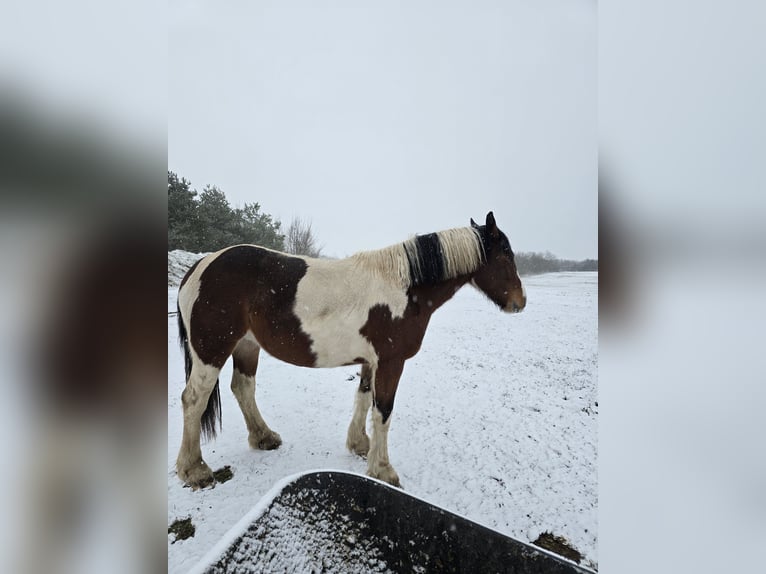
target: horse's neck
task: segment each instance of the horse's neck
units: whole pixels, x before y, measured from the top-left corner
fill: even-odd
[[[415,296],[420,304],[425,306],[432,311],[438,308],[454,296],[456,292],[470,280],[470,275],[465,275],[450,279],[431,285],[422,285],[411,288],[411,296]]]

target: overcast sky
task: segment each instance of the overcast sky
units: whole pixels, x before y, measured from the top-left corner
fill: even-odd
[[[171,2],[169,73],[168,166],[200,190],[208,183],[221,187],[233,205],[256,202],[286,225],[295,215],[310,220],[325,254],[339,257],[396,243],[412,235],[467,225],[470,217],[482,222],[490,209],[516,251],[550,251],[565,259],[597,258],[597,105],[596,2],[591,0],[498,1],[334,2]]]

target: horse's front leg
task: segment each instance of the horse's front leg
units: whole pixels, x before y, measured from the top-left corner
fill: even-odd
[[[388,435],[396,390],[403,370],[404,360],[388,360],[380,363],[373,375],[374,392],[372,414],[373,430],[368,457],[368,475],[377,478],[395,486],[401,486],[398,475],[390,463],[388,452]]]
[[[370,446],[370,440],[367,434],[366,429],[367,415],[372,404],[372,369],[366,362],[362,367],[360,384],[356,392],[354,407],[354,413],[348,431],[346,445],[350,451],[360,456],[367,456]]]

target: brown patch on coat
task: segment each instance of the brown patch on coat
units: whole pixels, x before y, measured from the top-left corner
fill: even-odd
[[[419,350],[432,313],[453,296],[456,291],[469,280],[470,276],[466,275],[434,285],[422,285],[408,289],[408,303],[402,317],[394,318],[389,305],[377,304],[369,310],[367,321],[359,331],[373,346],[378,357],[378,365],[375,377],[375,393],[374,403],[383,416],[383,423],[387,420],[393,410],[394,398],[403,367],[405,361],[415,355]]]
[[[198,298],[193,305],[190,322],[190,342],[203,363],[221,368],[248,330],[253,332],[260,346],[276,358],[300,366],[314,367],[316,356],[311,350],[311,339],[301,328],[301,324],[293,311],[298,282],[305,274],[308,266],[303,259],[275,252],[255,246],[244,245],[231,248],[218,255],[202,273]]]
[[[481,236],[484,250],[484,264],[477,269],[473,277],[474,284],[491,300],[504,311],[522,311],[526,305],[526,299],[515,263],[514,256],[508,238],[497,226],[493,213],[488,212],[485,226],[480,227],[471,219],[471,224]]]
[[[480,267],[476,272],[473,279],[476,285],[497,305],[502,309],[514,308],[520,310],[526,306],[526,298],[523,293],[522,286],[514,261],[508,254],[501,251],[495,251],[488,255],[488,263]]]
[[[232,354],[234,366],[234,368],[244,375],[250,377],[255,376],[258,364],[260,348],[255,342],[245,338],[239,341]]]

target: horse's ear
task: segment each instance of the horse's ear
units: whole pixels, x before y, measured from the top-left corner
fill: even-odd
[[[486,227],[492,237],[495,238],[499,237],[499,231],[497,227],[495,219],[492,210],[487,214],[486,221]]]
[[[470,223],[472,227],[478,229],[479,227],[478,225],[471,217],[470,222]]]

